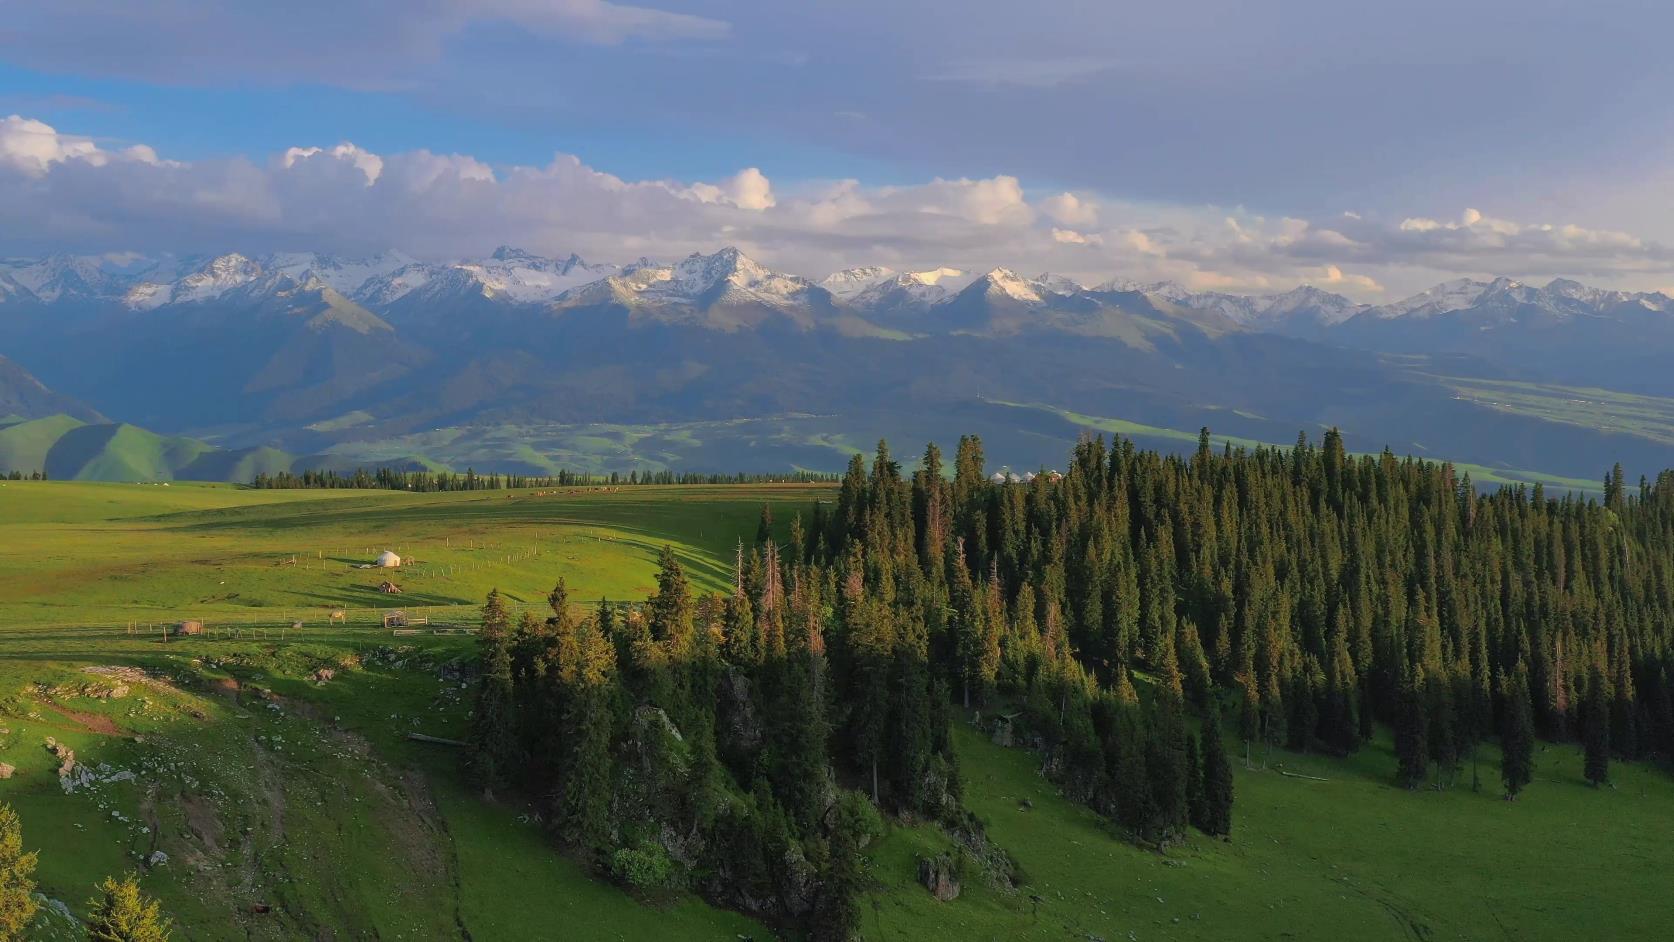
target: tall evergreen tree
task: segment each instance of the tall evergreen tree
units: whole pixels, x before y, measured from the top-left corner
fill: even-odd
[[[565,748],[561,765],[557,817],[560,836],[568,844],[589,852],[605,845],[611,829],[609,818],[612,764],[613,699],[616,661],[610,641],[601,634],[596,619],[580,622],[560,652],[560,681],[565,689]]]
[[[13,942],[24,938],[40,907],[34,897],[36,884],[33,877],[37,861],[37,853],[24,851],[20,817],[9,804],[0,804],[0,942]]]
[[[1503,720],[1501,731],[1502,763],[1502,775],[1506,800],[1514,800],[1533,779],[1534,730],[1527,672],[1525,665],[1518,664],[1513,673],[1501,678],[1501,696]]]
[[[1590,675],[1583,705],[1581,722],[1584,750],[1584,776],[1595,787],[1609,782],[1610,741],[1610,719],[1609,702],[1604,675],[1601,669],[1595,663]]]
[[[169,942],[172,928],[168,919],[162,915],[160,904],[142,893],[136,876],[131,873],[121,879],[107,878],[99,887],[99,895],[89,901],[90,917],[87,935],[89,942]]]
[[[521,761],[516,696],[514,686],[511,655],[512,642],[505,631],[503,621],[493,623],[487,619],[492,615],[503,616],[503,609],[492,611],[499,601],[497,592],[493,592],[484,612],[485,622],[479,637],[482,669],[470,723],[468,757],[473,780],[486,791],[492,792],[505,786],[519,770]]]
[[[1214,836],[1228,836],[1231,830],[1233,797],[1233,772],[1225,750],[1217,708],[1212,702],[1205,714],[1202,730],[1203,824],[1199,827],[1204,833]]]

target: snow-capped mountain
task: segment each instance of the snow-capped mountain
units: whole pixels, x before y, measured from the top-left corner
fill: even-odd
[[[1085,292],[1086,288],[1074,280],[1065,276],[1049,273],[1042,273],[1031,280],[1038,293],[1065,296],[1072,296]]]
[[[1459,279],[1443,283],[1406,299],[1370,309],[1370,315],[1379,319],[1403,318],[1417,320],[1457,313],[1499,314],[1513,317],[1520,307],[1526,312],[1560,318],[1600,313],[1616,306],[1631,303],[1650,311],[1674,311],[1674,300],[1661,293],[1635,293],[1590,287],[1569,279],[1554,279],[1542,288],[1502,277],[1489,281]]]
[[[635,319],[679,323],[692,323],[731,329],[763,321],[763,314],[785,316],[802,327],[812,326],[817,316],[836,312],[832,292],[801,277],[770,270],[731,246],[709,255],[695,253],[672,265],[635,265],[620,273],[563,293],[554,304],[560,310],[608,305],[626,308]]]
[[[315,253],[277,253],[262,259],[264,269],[281,272],[301,281],[312,274],[344,296],[354,296],[372,279],[384,277],[399,269],[416,264],[416,260],[402,252],[394,250],[363,258],[345,258]]]
[[[550,302],[568,290],[604,279],[620,271],[617,265],[589,264],[574,254],[562,259],[543,257],[503,245],[486,258],[465,260],[446,264],[409,263],[392,267],[367,279],[346,294],[368,305],[383,305],[407,298],[410,302],[456,300],[469,297],[511,303],[528,304]]]
[[[102,298],[109,296],[119,284],[117,279],[103,269],[100,258],[88,256],[56,255],[37,260],[16,259],[0,262],[0,271],[15,287],[27,292],[30,298],[47,304],[62,300]]]
[[[1333,327],[1346,321],[1362,312],[1367,307],[1344,296],[1305,284],[1282,294],[1253,300],[1256,308],[1250,318],[1242,322],[1250,326],[1276,328],[1288,325],[1296,326]]]
[[[845,297],[850,305],[869,314],[919,312],[943,300],[968,284],[971,279],[965,272],[954,268],[940,267],[932,270],[900,273],[876,282],[858,293]]]
[[[196,271],[171,283],[144,281],[131,287],[124,295],[124,303],[134,310],[150,310],[167,304],[201,302],[215,299],[230,290],[250,283],[265,274],[259,262],[237,253],[231,253],[214,258]]]
[[[1008,268],[996,268],[980,277],[959,294],[969,295],[975,292],[988,299],[1001,299],[1028,304],[1042,303],[1043,295],[1051,293],[1044,286],[1019,276]]]
[[[833,273],[820,281],[819,285],[827,290],[835,297],[846,300],[854,297],[881,283],[892,279],[897,274],[895,270],[886,266],[868,266],[849,269]]]

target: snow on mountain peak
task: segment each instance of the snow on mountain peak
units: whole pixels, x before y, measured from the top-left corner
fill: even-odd
[[[831,292],[834,296],[845,299],[853,297],[880,283],[893,278],[896,274],[895,270],[885,266],[866,266],[848,269],[830,274],[819,282],[820,286]]]
[[[967,274],[958,268],[940,267],[933,270],[909,272],[902,276],[913,284],[931,286],[940,286],[946,281],[958,280]]]
[[[1031,284],[1039,291],[1043,291],[1050,294],[1066,296],[1076,295],[1085,290],[1081,284],[1065,276],[1044,272],[1032,279]]]
[[[1038,303],[1042,300],[1035,287],[1009,269],[1005,268],[995,268],[978,280],[983,286],[984,293],[991,296],[998,295],[1026,303]]]
[[[124,303],[132,309],[149,310],[165,304],[208,301],[219,297],[228,291],[249,284],[265,273],[261,264],[237,252],[214,257],[197,270],[172,283],[142,282],[133,286],[124,296]]]
[[[1423,318],[1468,308],[1481,298],[1492,287],[1492,283],[1468,278],[1462,278],[1442,283],[1408,298],[1374,309],[1378,318],[1408,317]]]

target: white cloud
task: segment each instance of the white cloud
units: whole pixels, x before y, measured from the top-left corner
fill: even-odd
[[[1085,245],[1098,245],[1103,243],[1102,236],[1095,234],[1089,235],[1074,230],[1054,227],[1051,231],[1051,235],[1054,241],[1062,244]]]
[[[1630,233],[1571,224],[1518,222],[1471,208],[1446,221],[1418,215],[1392,221],[1348,213],[1317,220],[1203,206],[1127,202],[1096,194],[1055,192],[1032,195],[1015,176],[931,180],[917,185],[871,186],[855,179],[779,186],[755,166],[718,180],[630,180],[590,167],[575,155],[557,154],[547,164],[492,167],[470,155],[412,151],[380,155],[351,143],[291,147],[263,161],[239,157],[189,162],[166,160],[143,143],[109,148],[31,118],[0,118],[0,205],[7,208],[0,253],[269,250],[378,251],[393,247],[426,257],[459,257],[503,243],[619,261],[646,255],[665,258],[735,243],[770,264],[811,277],[861,263],[905,269],[1007,267],[1059,271],[1092,283],[1116,275],[1140,280],[1171,279],[1193,286],[1248,291],[1284,290],[1304,280],[1365,299],[1423,288],[1446,277],[1503,273],[1526,279],[1563,275],[1619,287],[1661,287],[1674,275],[1674,250]]]
[[[89,140],[61,135],[52,127],[40,121],[13,114],[0,120],[0,160],[33,176],[43,175],[52,164],[70,160],[78,160],[97,163],[103,162],[109,157]]]
[[[1093,201],[1069,192],[1065,192],[1047,198],[1040,203],[1041,210],[1052,219],[1067,226],[1089,226],[1097,223],[1098,216],[1098,207]]]
[[[318,147],[289,147],[280,160],[285,169],[295,167],[299,161],[307,160],[323,153],[334,160],[345,161],[353,166],[365,176],[367,186],[373,185],[381,174],[383,167],[383,158],[345,141],[327,152]]]

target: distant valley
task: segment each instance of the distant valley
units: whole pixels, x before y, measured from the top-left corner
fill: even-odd
[[[86,477],[243,479],[255,469],[389,465],[543,473],[555,470],[835,470],[882,434],[907,452],[953,428],[982,434],[995,465],[1049,466],[1080,433],[1122,430],[1155,447],[1185,449],[1202,426],[1240,441],[1286,443],[1340,426],[1350,448],[1473,462],[1491,477],[1597,481],[1609,460],[1646,474],[1674,464],[1674,385],[1660,361],[1674,345],[1674,298],[1606,290],[1559,279],[1540,288],[1505,279],[1449,282],[1402,301],[1370,307],[1310,285],[1265,298],[1192,291],[1175,284],[1114,280],[1090,286],[1053,274],[859,268],[815,280],[772,270],[733,248],[668,263],[605,264],[501,248],[485,258],[438,264],[392,252],[360,260],[310,254],[149,259],[122,265],[79,255],[0,261],[0,453],[0,466]]]

